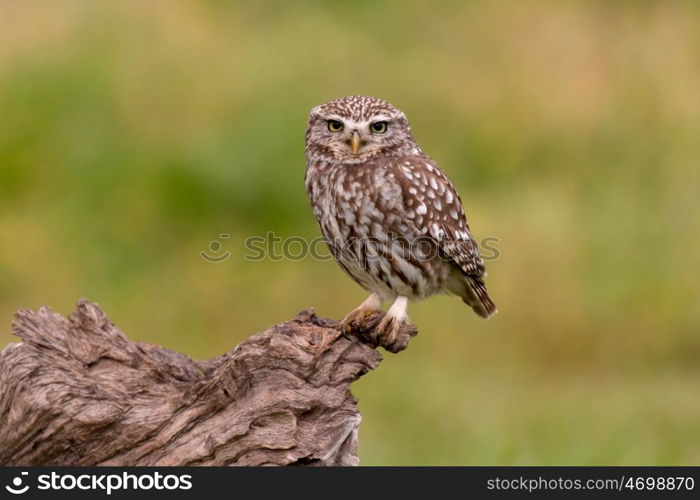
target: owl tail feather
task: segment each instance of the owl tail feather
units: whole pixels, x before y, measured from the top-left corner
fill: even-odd
[[[475,276],[466,276],[465,282],[464,293],[460,295],[464,303],[468,305],[481,317],[486,319],[497,312],[496,306],[490,297],[486,289],[483,278]]]
[[[476,314],[485,319],[496,313],[497,309],[495,304],[490,297],[488,293],[482,277],[475,274],[465,274],[460,268],[455,267],[449,275],[446,285],[447,290],[462,298],[464,303],[473,308]]]

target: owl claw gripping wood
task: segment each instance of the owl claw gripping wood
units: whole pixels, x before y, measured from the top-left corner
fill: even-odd
[[[457,295],[481,317],[487,318],[497,311],[485,287],[486,271],[476,243],[470,232],[459,195],[451,182],[434,161],[420,149],[413,139],[407,119],[403,112],[383,100],[365,96],[349,96],[315,107],[310,112],[306,134],[306,188],[317,221],[333,255],[344,271],[372,295],[341,321],[346,330],[354,323],[364,324],[373,313],[381,310],[382,301],[392,300],[393,304],[375,328],[383,339],[381,345],[393,345],[401,328],[408,323],[407,310],[408,300],[420,300],[439,292],[450,292]]]

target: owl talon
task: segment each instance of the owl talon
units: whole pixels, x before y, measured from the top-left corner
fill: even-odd
[[[379,336],[381,345],[385,347],[389,347],[394,345],[403,326],[408,323],[408,317],[395,317],[389,314],[386,314],[377,327],[377,332]]]
[[[345,332],[350,332],[353,328],[353,324],[362,327],[366,325],[367,319],[374,311],[367,309],[358,309],[360,308],[354,310],[349,313],[341,320],[341,324]]]
[[[404,296],[398,296],[385,315],[380,313],[381,301],[379,294],[373,293],[363,304],[346,315],[341,322],[342,328],[345,333],[354,335],[376,347],[380,346],[392,353],[396,353],[406,348],[409,339],[417,333],[416,329],[410,324],[406,313],[408,298]]]
[[[379,295],[373,292],[362,304],[348,314],[341,320],[341,324],[345,332],[350,332],[353,328],[353,324],[356,324],[362,328],[366,326],[368,317],[375,312],[381,310],[381,299]]]
[[[397,340],[399,333],[404,325],[408,324],[408,318],[406,313],[408,298],[403,296],[399,296],[382,319],[376,329],[380,340],[380,345],[390,350]]]

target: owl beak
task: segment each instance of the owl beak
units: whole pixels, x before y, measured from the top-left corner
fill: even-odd
[[[358,132],[353,130],[350,143],[352,151],[353,154],[357,154],[361,146],[361,140]]]

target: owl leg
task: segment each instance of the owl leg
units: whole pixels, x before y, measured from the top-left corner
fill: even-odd
[[[377,328],[379,335],[386,339],[385,345],[392,345],[396,340],[402,325],[408,323],[407,308],[408,302],[408,298],[404,296],[398,296],[381,321]]]
[[[373,312],[380,311],[382,302],[381,297],[378,293],[372,293],[362,304],[346,315],[341,322],[341,323],[346,330],[349,330],[352,324],[356,322],[362,325],[369,314]]]

